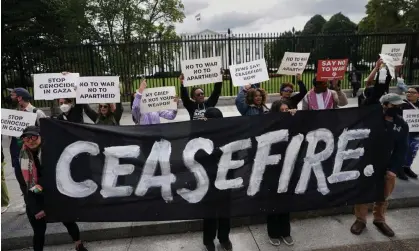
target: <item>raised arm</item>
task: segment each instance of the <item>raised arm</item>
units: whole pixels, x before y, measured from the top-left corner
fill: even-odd
[[[301,75],[298,74],[297,77],[297,81],[299,88],[299,93],[295,95],[290,98],[295,105],[296,105],[304,98],[308,91],[305,85],[301,79]]]
[[[121,120],[123,112],[123,109],[122,102],[118,102],[120,103],[116,103],[115,106],[116,108],[114,112],[114,116],[115,120],[119,123],[120,119]]]
[[[367,85],[371,85],[374,81],[374,79],[377,73],[380,68],[381,64],[383,63],[382,60],[383,59],[379,59],[376,63],[376,65],[367,78]]]
[[[241,115],[245,115],[246,111],[249,109],[249,105],[246,102],[246,93],[248,88],[241,86],[239,89],[239,91],[235,101],[236,106]]]
[[[181,85],[180,90],[180,94],[183,105],[188,111],[193,109],[194,105],[194,103],[190,98],[188,94],[188,92],[187,88],[183,85],[184,76],[182,73],[181,76],[179,78]]]
[[[159,116],[165,119],[170,120],[174,120],[177,114],[177,109],[173,110],[163,110],[158,112]],[[178,97],[176,96],[173,102],[175,102],[178,106]]]
[[[98,113],[93,110],[89,105],[90,104],[85,104],[83,105],[84,111],[89,118],[95,123],[95,121],[96,121],[98,117]]]

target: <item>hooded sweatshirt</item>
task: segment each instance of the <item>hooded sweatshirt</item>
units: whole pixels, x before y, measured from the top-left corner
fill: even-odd
[[[183,105],[187,110],[190,116],[191,121],[192,120],[196,120],[204,117],[205,111],[210,107],[215,107],[218,101],[219,97],[221,93],[222,86],[222,82],[217,82],[219,83],[215,83],[213,91],[208,99],[202,103],[197,103],[194,101],[190,99],[187,88],[182,85],[184,84],[181,84],[181,98]]]

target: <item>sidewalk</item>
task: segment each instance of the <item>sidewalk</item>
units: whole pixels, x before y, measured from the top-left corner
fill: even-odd
[[[419,225],[417,221],[419,214],[419,208],[406,209],[389,211],[387,215],[387,222],[392,227],[396,234],[393,238],[386,237],[380,233],[371,222],[372,218],[369,218],[369,223],[361,236],[356,236],[350,233],[349,229],[354,220],[353,215],[343,215],[293,221],[291,224],[292,228],[292,235],[295,240],[295,245],[290,247],[286,246],[283,242],[278,248],[269,244],[265,225],[256,225],[236,228],[232,229],[230,236],[235,251],[287,251],[296,250],[303,251],[307,250],[328,251],[345,251],[372,250],[376,251],[380,250],[385,251],[415,251],[419,250]],[[194,232],[181,234],[123,239],[87,243],[86,247],[91,251],[199,251],[204,250],[202,243],[202,232]],[[50,246],[43,249],[46,251],[55,251],[74,250],[72,244],[57,246]],[[214,242],[218,245],[218,241]]]

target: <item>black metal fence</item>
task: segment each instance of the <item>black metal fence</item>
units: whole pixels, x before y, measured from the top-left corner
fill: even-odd
[[[124,101],[129,100],[128,95],[138,88],[140,76],[145,75],[150,87],[165,86],[180,86],[177,78],[180,74],[181,60],[218,56],[222,57],[223,67],[227,70],[229,65],[242,63],[262,58],[266,60],[271,79],[262,86],[270,93],[277,93],[281,83],[295,81],[291,76],[280,76],[276,74],[285,51],[296,52],[310,52],[310,58],[303,76],[303,80],[310,88],[316,69],[316,62],[320,59],[332,59],[349,58],[349,70],[355,67],[362,72],[364,79],[373,67],[383,44],[406,43],[402,72],[405,76],[407,84],[419,84],[419,33],[358,34],[330,34],[307,36],[292,34],[288,35],[280,34],[233,34],[229,31],[221,34],[214,34],[209,31],[206,33],[181,36],[176,40],[158,40],[121,44],[88,44],[53,47],[49,46],[33,46],[26,48],[2,48],[2,94],[6,95],[5,88],[21,86],[33,90],[32,73],[47,73],[67,71],[74,72],[79,72],[81,76],[91,76],[118,75],[123,85]],[[224,77],[222,95],[227,96],[236,95],[238,88],[233,87],[227,71]],[[344,88],[350,88],[348,80],[344,79],[340,85]],[[44,106],[48,105],[47,101],[36,101],[36,106]],[[213,85],[204,85],[204,90],[209,93],[212,89]]]

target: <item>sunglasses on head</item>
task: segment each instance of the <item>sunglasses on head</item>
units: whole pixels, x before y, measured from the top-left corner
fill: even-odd
[[[35,141],[37,140],[39,136],[31,135],[30,136],[26,136],[22,137],[22,140],[26,142],[32,140],[30,141]]]
[[[99,105],[99,108],[108,108],[108,105]]]

